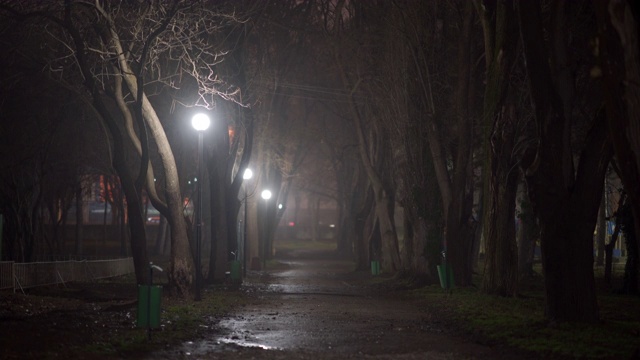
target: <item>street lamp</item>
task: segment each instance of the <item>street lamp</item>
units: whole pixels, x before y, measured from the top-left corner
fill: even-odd
[[[263,250],[263,254],[262,258],[263,264],[263,270],[267,269],[266,268],[266,260],[268,248],[267,249],[268,239],[268,233],[267,229],[268,221],[268,200],[273,196],[270,190],[267,189],[262,191],[261,196],[265,201],[264,213],[263,218],[263,245],[262,243]]]
[[[192,126],[198,133],[197,177],[198,180],[196,185],[197,187],[197,202],[195,212],[196,240],[196,265],[196,282],[194,300],[198,301],[201,300],[201,284],[202,280],[201,265],[201,249],[202,227],[202,186],[203,180],[202,171],[203,157],[204,159],[203,139],[204,131],[207,130],[210,125],[210,119],[206,114],[198,113],[192,117]]]
[[[243,182],[244,188],[244,211],[243,218],[244,216],[243,225],[243,244],[242,248],[243,260],[243,276],[247,277],[246,276],[247,272],[247,234],[246,236],[247,228],[247,184]],[[253,174],[252,170],[250,168],[246,168],[243,174],[243,179],[248,180],[252,178]]]

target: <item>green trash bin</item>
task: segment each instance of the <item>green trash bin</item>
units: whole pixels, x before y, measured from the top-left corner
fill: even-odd
[[[240,283],[242,279],[241,278],[241,273],[242,265],[240,261],[238,260],[234,260],[230,262],[230,266],[231,270],[230,273],[231,279],[233,283]]]
[[[444,265],[437,265],[437,269],[441,286],[444,289],[449,289],[454,287],[454,281],[453,272],[450,264],[446,264],[446,268]]]
[[[138,285],[137,326],[147,328],[160,328],[160,314],[161,302],[162,286],[156,285],[151,286],[147,285]]]
[[[380,273],[380,262],[375,260],[371,261],[371,271],[372,275],[379,275]]]

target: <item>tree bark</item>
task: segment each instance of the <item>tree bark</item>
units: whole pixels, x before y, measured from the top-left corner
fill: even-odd
[[[96,82],[92,74],[90,66],[87,64],[85,56],[86,51],[85,44],[73,21],[70,7],[65,11],[64,26],[72,38],[77,62],[84,79],[84,85],[92,97],[92,104],[105,123],[112,137],[113,145],[113,166],[119,174],[124,193],[127,199],[127,205],[129,216],[129,223],[131,234],[131,243],[137,284],[149,284],[148,260],[146,249],[146,233],[144,225],[140,195],[135,186],[131,172],[126,161],[124,141],[122,134],[116,122],[105,103],[101,93],[101,89]]]
[[[640,43],[638,31],[639,15],[639,6],[637,2],[627,1],[593,0],[595,11],[598,20],[599,40],[598,54],[602,71],[602,78],[609,133],[612,139],[620,176],[629,199],[636,234],[640,234],[640,125],[638,119],[640,115],[640,92],[637,87],[640,77]],[[640,253],[640,241],[636,250]],[[640,267],[639,261],[636,267]]]
[[[605,119],[602,113],[597,115],[587,137],[581,156],[575,180],[566,178],[566,163],[559,154],[564,154],[565,127],[564,105],[554,85],[549,66],[549,57],[545,45],[539,3],[521,0],[517,6],[532,101],[535,107],[535,119],[539,135],[535,158],[526,168],[526,178],[532,203],[540,221],[543,268],[545,272],[545,310],[547,318],[553,321],[573,321],[596,322],[599,318],[593,271],[593,235],[607,166],[612,154],[611,143],[605,129]]]
[[[181,195],[176,163],[172,150],[159,118],[154,108],[148,99],[137,79],[127,57],[128,52],[124,51],[114,27],[110,27],[105,47],[111,48],[116,52],[120,75],[134,98],[140,105],[140,112],[144,119],[139,120],[145,122],[145,128],[154,140],[163,167],[165,178],[165,188],[166,204],[168,211],[165,215],[170,225],[171,239],[171,248],[169,278],[172,287],[180,296],[187,296],[190,292],[194,277],[193,270],[193,259],[188,241],[187,230],[182,208],[183,204]],[[143,145],[142,150],[143,158],[144,178],[147,178],[147,170],[148,162],[144,162],[148,150]],[[159,204],[158,210],[164,211],[164,207]],[[105,20],[112,21],[108,16]],[[146,184],[151,187],[155,184]]]
[[[513,157],[515,136],[514,117],[514,111],[507,110],[498,116],[492,136],[491,147],[492,151],[490,181],[490,192],[486,194],[488,205],[486,209],[489,213],[488,218],[486,242],[485,275],[483,279],[483,290],[488,293],[504,296],[517,296],[518,270],[518,258],[515,237],[515,204],[518,175],[516,163]]]
[[[82,255],[83,249],[83,241],[84,217],[84,209],[82,180],[80,178],[76,191],[75,199],[76,201],[76,214],[75,237],[75,255]]]
[[[368,184],[364,188],[365,196],[358,211],[356,212],[355,217],[354,231],[356,237],[354,241],[354,246],[356,269],[361,270],[365,270],[369,267],[371,259],[370,256],[368,239],[370,238],[370,232],[373,227],[370,220],[371,220],[373,211],[373,193]]]
[[[186,224],[184,219],[183,206],[176,163],[168,139],[154,108],[143,92],[142,111],[149,133],[155,141],[164,171],[166,203],[168,210],[167,219],[170,225],[171,239],[171,247],[169,277],[172,286],[180,296],[187,296],[190,292],[194,277],[193,271],[194,267],[193,260],[188,240]],[[124,79],[132,94],[137,94],[137,85],[134,76],[128,76],[127,68],[121,69]]]
[[[517,28],[513,1],[499,1],[495,4],[485,3],[477,8],[481,10],[484,35],[487,73],[487,84],[485,89],[484,110],[485,122],[493,129],[490,135],[490,140],[487,175],[483,178],[489,182],[488,193],[483,194],[485,216],[484,231],[486,244],[485,275],[483,279],[483,291],[503,296],[515,296],[517,292],[518,272],[517,260],[518,260],[514,225],[518,174],[517,165],[516,143],[518,136],[516,128],[517,118],[512,106],[506,105],[511,69],[516,58],[517,44]]]
[[[539,230],[537,224],[537,218],[532,209],[528,198],[525,194],[520,201],[520,212],[518,215],[520,226],[518,230],[519,241],[518,242],[518,266],[519,278],[524,278],[534,275],[533,266],[536,244],[539,237]]]
[[[596,240],[595,238],[596,246],[596,266],[604,266],[604,256],[606,237],[606,217],[605,210],[606,212],[605,197],[603,193],[603,195],[599,210],[597,222],[596,233]]]
[[[363,166],[371,185],[374,195],[376,216],[378,217],[382,243],[382,247],[384,259],[381,265],[387,272],[394,273],[402,268],[398,244],[397,235],[392,214],[392,208],[395,204],[393,198],[390,193],[391,189],[386,186],[383,178],[385,174],[378,172],[376,166],[380,164],[381,159],[370,152],[367,147],[374,147],[373,151],[379,154],[384,153],[383,144],[384,141],[379,138],[385,135],[381,125],[374,122],[375,131],[371,131],[368,142],[365,135],[362,122],[364,121],[353,97],[354,92],[362,79],[358,79],[349,97],[349,109],[352,120],[355,126],[359,153]],[[347,77],[345,68],[336,54],[334,54],[335,61],[341,76],[344,87],[350,87],[351,84]],[[378,143],[374,146],[370,142]]]
[[[471,56],[471,38],[474,15],[472,2],[464,2],[464,12],[457,57],[458,65],[458,77],[456,87],[456,119],[457,131],[456,135],[457,145],[454,162],[455,166],[451,180],[450,203],[444,206],[446,223],[444,236],[447,262],[451,264],[456,286],[470,286],[472,282],[473,265],[472,261],[473,239],[473,231],[470,220],[473,201],[472,197],[473,189],[469,182],[470,176],[470,162],[472,151],[472,143],[473,123],[470,113],[470,104],[472,96],[470,90],[472,61]]]
[[[616,218],[616,220],[613,233],[609,242],[605,246],[605,263],[604,280],[606,284],[611,284],[612,276],[613,256],[613,251],[619,235],[621,226],[620,218],[619,214],[621,214],[625,203],[627,198],[626,194],[623,192],[620,197],[618,207],[614,215]]]

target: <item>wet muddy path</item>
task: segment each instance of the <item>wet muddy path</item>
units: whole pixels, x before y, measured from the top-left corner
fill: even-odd
[[[308,253],[299,253],[282,260],[284,269],[251,274],[242,286],[250,299],[246,305],[239,307],[217,324],[215,334],[208,338],[183,344],[179,349],[153,354],[151,358],[220,359],[342,359],[346,358],[387,359],[491,359],[504,357],[499,350],[485,345],[476,344],[442,329],[440,324],[428,311],[412,301],[393,295],[381,293],[363,285],[362,278],[365,274],[355,275],[352,263],[325,258],[319,259]]]

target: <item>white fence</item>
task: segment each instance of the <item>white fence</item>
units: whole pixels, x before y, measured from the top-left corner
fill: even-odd
[[[118,276],[134,273],[133,258],[127,258],[108,260],[95,260],[44,262],[23,263],[5,262],[0,262],[0,289],[22,289],[40,286],[57,284],[72,281],[87,281]]]

